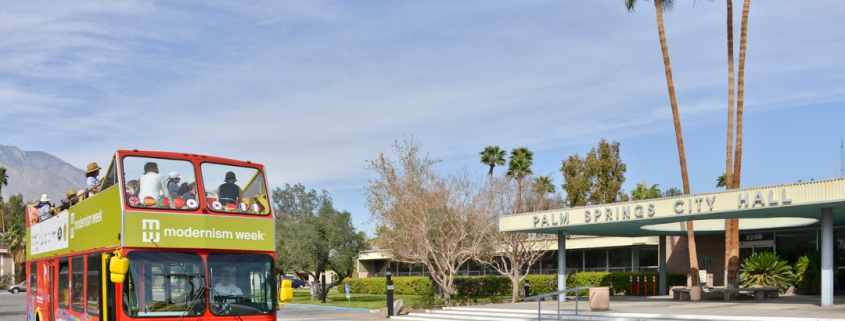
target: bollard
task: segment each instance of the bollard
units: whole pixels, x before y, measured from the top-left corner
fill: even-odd
[[[648,294],[647,275],[643,275],[643,295],[647,296]]]
[[[326,287],[325,274],[324,274],[322,275],[321,276],[321,287],[322,291],[321,298],[322,303],[326,303],[326,296],[327,298]]]
[[[394,307],[393,296],[394,292],[393,287],[393,282],[391,278],[391,273],[388,271],[386,274],[387,299],[387,309],[388,317],[390,317],[394,315]]]
[[[529,281],[526,280],[524,283],[524,296],[526,297],[530,296],[530,285]]]
[[[637,289],[637,294],[636,294],[637,296],[641,295],[640,290],[640,276],[638,273],[637,277],[636,281],[637,281],[636,285]]]
[[[653,275],[652,279],[653,281],[653,295],[657,295],[657,286],[656,275]]]
[[[630,274],[629,277],[629,290],[628,295],[633,295],[633,274]]]

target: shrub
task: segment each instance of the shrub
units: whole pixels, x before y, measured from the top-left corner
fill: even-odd
[[[798,288],[799,293],[817,295],[821,293],[821,257],[819,251],[815,251],[801,256],[797,261],[794,268],[795,274],[795,283]]]
[[[746,259],[741,266],[746,270],[740,274],[740,282],[743,287],[758,286],[777,286],[783,288],[788,287],[792,281],[794,276],[791,268],[785,260],[780,260],[779,256],[772,252],[758,252]]]
[[[394,294],[428,295],[434,292],[430,279],[426,277],[396,277],[392,279],[394,286]],[[344,284],[349,284],[350,288],[350,293],[377,294],[386,294],[386,278],[360,278],[358,279],[346,279],[336,288],[340,292],[345,291]]]

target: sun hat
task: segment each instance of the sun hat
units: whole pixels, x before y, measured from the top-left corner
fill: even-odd
[[[174,171],[169,173],[169,177],[172,179],[178,178],[181,179],[181,177],[178,172]]]
[[[91,173],[101,169],[97,164],[96,162],[91,162],[93,163],[88,164],[86,173]]]
[[[238,181],[237,180],[235,175],[236,174],[231,171],[230,171],[225,174],[225,181],[232,180]]]
[[[72,197],[76,194],[76,191],[72,189],[71,189],[66,192],[66,198],[68,198],[68,199]]]
[[[77,197],[80,197],[86,195],[86,193],[84,189],[80,189],[76,194]]]
[[[42,194],[40,201],[43,202],[48,202],[51,200],[49,199],[47,194]]]
[[[188,179],[186,183],[188,184],[186,185],[191,185],[196,183],[196,179],[193,177],[192,177]]]

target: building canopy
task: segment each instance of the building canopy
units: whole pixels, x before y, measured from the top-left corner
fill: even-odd
[[[845,182],[845,178],[830,180],[803,182],[793,184],[741,189],[599,205],[518,214],[501,217],[499,221],[500,231],[556,234],[561,230],[570,235],[627,236],[686,235],[686,221],[693,220],[695,234],[724,233],[724,219],[739,218],[741,231],[772,230],[803,227],[819,228],[823,208],[831,208],[833,212],[833,226],[845,226]]]

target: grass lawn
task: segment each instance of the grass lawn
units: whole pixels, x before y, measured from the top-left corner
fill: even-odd
[[[295,289],[293,303],[346,307],[370,309],[378,309],[387,306],[386,299],[386,295],[364,294],[351,293],[351,306],[344,293],[339,293],[334,289],[330,290],[327,299],[327,303],[323,303],[319,300],[311,301],[310,289]],[[418,295],[394,295],[394,300],[403,299],[406,306],[410,307],[412,303],[422,297]]]
[[[365,294],[351,293],[351,306],[344,293],[340,293],[335,289],[330,290],[327,299],[327,303],[323,303],[319,300],[311,301],[309,289],[295,289],[293,303],[318,305],[372,309],[379,309],[387,306],[385,294]],[[403,299],[406,307],[411,308],[416,301],[423,297],[419,295],[400,295],[394,294],[394,300]],[[479,304],[490,303],[491,297],[478,297],[476,298],[471,298],[467,300],[469,304]],[[462,304],[461,300],[453,296],[452,301],[453,305],[458,305]],[[510,296],[503,296],[499,300],[509,302]]]

